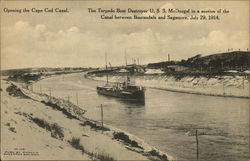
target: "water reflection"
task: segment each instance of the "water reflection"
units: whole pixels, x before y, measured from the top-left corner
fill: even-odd
[[[99,96],[104,97],[111,101],[116,101],[124,105],[129,108],[141,108],[145,107],[145,100],[141,100],[127,99],[112,97],[98,94]]]

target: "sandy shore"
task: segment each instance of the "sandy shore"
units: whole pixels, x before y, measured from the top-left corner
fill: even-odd
[[[78,107],[67,101],[48,96],[44,94],[35,93],[20,86],[19,84],[11,82],[1,81],[1,142],[1,160],[14,160],[18,159],[41,160],[49,159],[66,160],[151,160],[172,160],[172,158],[166,154],[149,145],[142,140],[126,132],[104,124],[104,129],[102,129],[99,123],[84,117],[85,110]]]

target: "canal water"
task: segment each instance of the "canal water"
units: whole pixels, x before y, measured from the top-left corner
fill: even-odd
[[[100,120],[100,104],[104,105],[104,123],[114,126],[129,132],[143,139],[151,145],[167,153],[172,156],[177,160],[196,160],[196,141],[195,132],[198,128],[199,138],[199,160],[210,161],[247,161],[249,158],[249,99],[229,98],[188,94],[183,93],[171,92],[162,90],[147,88],[145,95],[145,104],[130,102],[115,98],[98,95],[96,91],[96,86],[104,84],[104,82],[95,81],[84,78],[84,73],[56,76],[42,80],[36,83],[33,88],[35,91],[49,94],[50,89],[53,96],[67,99],[83,108],[87,109],[86,115],[91,118],[96,120]]]

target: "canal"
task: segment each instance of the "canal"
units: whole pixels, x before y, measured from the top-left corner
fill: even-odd
[[[147,88],[145,95],[145,104],[130,102],[115,98],[98,95],[96,91],[96,86],[105,83],[84,78],[84,73],[56,76],[42,80],[36,83],[33,88],[35,91],[49,94],[51,89],[51,95],[65,99],[79,105],[87,110],[86,116],[96,120],[100,120],[100,104],[104,105],[104,123],[111,125],[129,132],[143,139],[151,145],[169,154],[178,160],[196,160],[196,145],[195,130],[198,129],[199,135],[199,142],[200,160],[210,161],[246,161],[249,157],[249,99],[230,98],[210,96],[197,95],[173,92],[155,89]]]

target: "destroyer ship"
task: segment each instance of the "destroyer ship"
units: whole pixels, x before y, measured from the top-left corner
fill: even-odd
[[[108,96],[116,97],[126,99],[133,100],[144,101],[145,99],[145,88],[141,86],[138,86],[130,84],[130,81],[128,76],[127,81],[126,81],[122,83],[118,82],[112,83],[112,84],[107,82],[104,86],[97,86],[97,93],[100,94]]]
[[[129,77],[127,73],[127,77],[126,81],[122,82],[123,83],[119,82],[109,83],[108,79],[108,75],[106,74],[107,81],[105,85],[96,87],[98,95],[99,94],[114,97],[116,97],[124,99],[139,101],[141,102],[142,100],[144,103],[145,97],[145,87],[135,85],[131,84]],[[107,69],[107,57],[105,53],[106,67],[106,71]],[[126,64],[127,66],[127,63]]]

